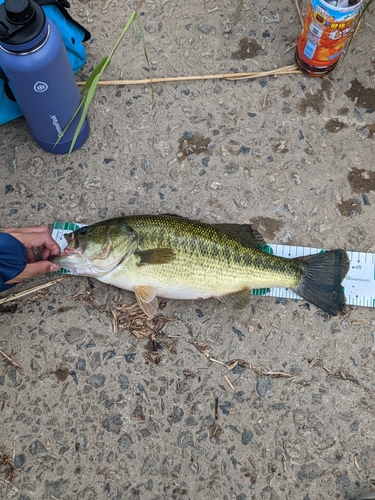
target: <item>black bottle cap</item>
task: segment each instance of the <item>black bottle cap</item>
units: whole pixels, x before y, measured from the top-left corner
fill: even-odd
[[[29,23],[32,19],[34,15],[35,18],[35,10],[29,0],[5,0],[4,4],[5,8],[6,15],[8,19],[12,23],[16,24],[20,24]]]
[[[37,3],[32,0],[5,0],[4,4],[0,4],[0,40],[11,45],[18,45],[28,43],[40,34],[45,24],[46,19],[43,9]]]

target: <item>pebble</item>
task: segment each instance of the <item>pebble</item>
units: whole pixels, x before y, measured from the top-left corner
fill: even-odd
[[[320,468],[317,463],[311,462],[313,463],[304,464],[301,466],[297,472],[297,478],[300,480],[305,480],[312,481],[317,478],[321,476],[322,472]]]
[[[103,374],[95,374],[89,379],[89,383],[95,387],[97,389],[104,386],[106,378]]]
[[[144,159],[143,159],[141,163],[141,167],[146,173],[150,175],[151,174],[155,171],[155,167],[151,160],[150,160],[146,158]]]
[[[257,378],[257,390],[258,394],[262,397],[265,397],[266,394],[268,390],[269,390],[273,387],[273,383],[269,377],[265,377],[259,376]]]
[[[120,414],[113,414],[106,417],[105,417],[101,420],[101,424],[105,430],[106,430],[115,434],[120,434],[123,423],[123,421]]]
[[[247,445],[252,441],[253,437],[253,433],[249,430],[242,432],[241,440],[242,444]]]
[[[74,344],[77,343],[84,338],[85,334],[85,333],[82,329],[75,327],[71,327],[64,335],[65,340],[70,344]]]
[[[189,431],[183,431],[178,435],[177,440],[177,445],[181,448],[186,448],[190,447],[194,445],[194,441],[192,433]]]
[[[84,182],[83,183],[83,187],[88,190],[96,190],[100,188],[101,184],[101,178],[98,176],[87,176]]]

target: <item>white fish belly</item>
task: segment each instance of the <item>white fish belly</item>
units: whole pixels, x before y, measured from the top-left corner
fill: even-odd
[[[156,291],[156,296],[166,298],[186,300],[193,300],[201,298],[204,299],[217,295],[211,290],[196,286],[180,282],[172,283],[164,282],[162,283],[156,280],[150,279],[144,279],[141,281],[137,277],[115,276],[106,275],[97,279],[105,283],[113,285],[119,288],[134,292],[136,287],[143,286],[151,287]],[[222,293],[217,294],[222,296]]]

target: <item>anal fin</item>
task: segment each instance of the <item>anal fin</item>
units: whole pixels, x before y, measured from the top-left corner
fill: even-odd
[[[134,290],[138,305],[144,312],[148,317],[152,318],[156,315],[158,308],[158,302],[156,296],[156,292],[154,288],[149,286],[138,286]]]
[[[223,302],[228,306],[236,310],[242,309],[248,305],[251,299],[251,289],[247,287],[243,289],[226,295],[219,296],[218,299]]]

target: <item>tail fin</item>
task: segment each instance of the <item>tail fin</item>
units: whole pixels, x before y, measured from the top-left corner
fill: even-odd
[[[349,269],[350,260],[347,254],[344,250],[333,250],[294,259],[302,268],[303,274],[301,281],[294,291],[303,298],[320,308],[329,314],[335,316],[344,309],[345,303],[345,296],[342,291],[341,284]]]

